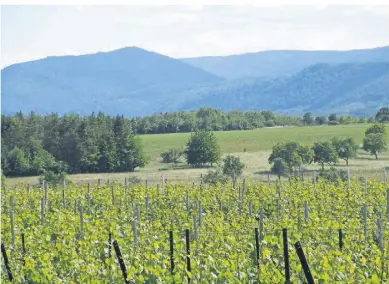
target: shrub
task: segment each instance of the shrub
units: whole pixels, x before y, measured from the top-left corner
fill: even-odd
[[[219,183],[222,184],[226,184],[228,181],[228,177],[224,175],[221,168],[216,168],[218,169],[208,171],[203,177],[203,182],[207,184],[215,185]]]

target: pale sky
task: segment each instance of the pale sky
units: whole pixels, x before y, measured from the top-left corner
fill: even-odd
[[[389,45],[389,6],[288,6],[142,6],[1,6],[1,67],[13,64],[54,55],[81,54],[112,50],[128,46],[136,46],[176,58],[216,55],[226,55],[277,49],[336,50],[367,48]]]

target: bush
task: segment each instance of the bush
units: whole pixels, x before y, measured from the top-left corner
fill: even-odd
[[[207,172],[208,173],[204,175],[203,180],[204,183],[212,185],[215,185],[219,183],[222,184],[226,184],[228,181],[228,177],[224,175],[222,169],[220,168],[215,169],[217,170],[211,170]]]
[[[172,163],[176,164],[179,163],[181,158],[183,154],[183,152],[182,150],[174,149],[170,149],[166,152],[164,152],[161,154],[162,162],[165,163]]]
[[[45,183],[51,186],[56,186],[63,185],[63,183],[65,180],[67,184],[70,181],[68,175],[64,172],[56,173],[52,171],[46,171],[44,174],[39,177],[39,181],[42,185],[43,181],[45,181]]]
[[[347,170],[339,169],[337,169],[333,167],[332,166],[329,170],[325,171],[321,171],[317,177],[317,180],[322,180],[327,182],[332,183],[339,185],[341,181],[342,182],[343,182],[347,181],[348,177],[347,174]]]

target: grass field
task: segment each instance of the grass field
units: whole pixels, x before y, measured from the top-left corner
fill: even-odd
[[[271,152],[273,145],[279,141],[297,141],[306,145],[311,145],[316,141],[321,141],[330,139],[334,137],[353,137],[360,144],[362,144],[365,129],[370,125],[367,124],[357,124],[353,125],[297,127],[260,128],[262,129],[242,131],[226,131],[214,132],[220,144],[223,155],[232,154],[240,157],[245,164],[244,177],[253,180],[267,180],[268,176],[264,172],[269,170],[270,166],[267,160]],[[174,168],[160,162],[160,154],[170,148],[184,148],[190,135],[189,133],[177,133],[173,134],[167,134],[145,135],[140,136],[144,145],[147,155],[151,158],[150,162],[145,168],[139,169],[134,173],[81,174],[71,176],[72,180],[77,183],[88,182],[95,182],[99,179],[122,180],[130,175],[135,175],[140,178],[149,182],[159,182],[162,175],[173,181],[192,181],[199,180],[200,175],[206,173],[209,169],[190,169],[183,163]],[[383,153],[379,156],[379,160],[375,160],[374,157],[361,150],[357,158],[350,161],[349,166],[352,174],[359,176],[366,176],[377,179],[382,178],[383,168],[389,166],[389,151]],[[37,177],[22,178],[8,179],[8,184],[27,183],[37,183]],[[320,168],[317,164],[309,166],[309,170],[316,170]],[[344,161],[340,161],[339,167],[345,167]]]

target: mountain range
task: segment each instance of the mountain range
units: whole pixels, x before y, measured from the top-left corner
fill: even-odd
[[[57,112],[61,114],[69,112],[84,114],[99,111],[114,115],[139,116],[162,112],[196,109],[203,106],[219,108],[223,110],[261,110],[266,109],[289,114],[301,114],[307,111],[324,114],[335,111],[339,114],[368,115],[374,114],[378,108],[389,103],[389,47],[345,51],[269,51],[222,57],[207,57],[176,59],[135,47],[129,47],[107,52],[76,56],[58,56],[12,65],[1,70],[2,113],[7,113],[35,111],[41,113]]]

